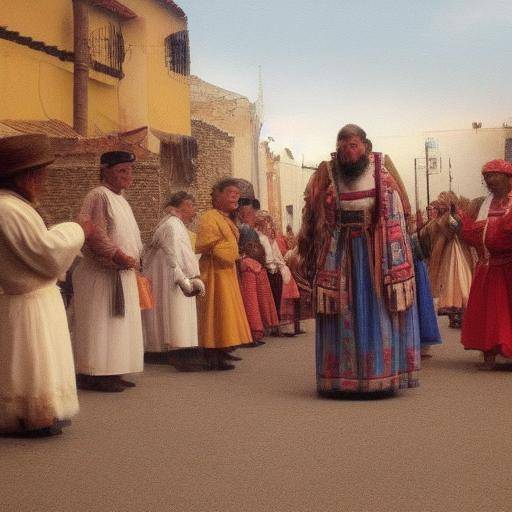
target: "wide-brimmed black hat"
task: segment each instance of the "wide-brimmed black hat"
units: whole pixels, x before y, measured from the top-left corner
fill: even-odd
[[[134,161],[137,159],[133,153],[125,151],[109,151],[111,152],[106,152],[101,155],[100,161],[101,165],[105,165],[108,167],[118,164],[123,163],[129,163]]]
[[[10,176],[31,168],[42,167],[51,163],[56,159],[50,145],[49,138],[44,134],[21,134],[17,135],[0,138],[0,176]]]

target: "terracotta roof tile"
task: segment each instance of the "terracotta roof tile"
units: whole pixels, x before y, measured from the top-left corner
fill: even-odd
[[[1,123],[0,124],[0,138],[16,135],[20,135],[18,134],[22,133],[8,126]]]
[[[91,0],[91,5],[104,9],[124,19],[132,19],[137,17],[137,14],[117,0]],[[186,19],[186,13],[172,0],[156,0],[161,4],[178,17]]]
[[[172,0],[157,0],[172,12],[179,17],[186,19],[186,15],[184,11]]]
[[[56,138],[77,139],[82,137],[68,125],[62,121],[54,119],[44,121],[42,120],[0,120],[0,126],[2,125],[18,132],[27,133],[42,133],[47,135],[52,138]]]
[[[106,10],[114,14],[123,19],[132,19],[137,17],[137,14],[117,0],[91,0],[90,5],[101,8]]]

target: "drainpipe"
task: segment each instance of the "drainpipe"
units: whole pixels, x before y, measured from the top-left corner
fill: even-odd
[[[89,66],[89,49],[88,45],[89,23],[87,6],[84,0],[72,0],[73,4],[74,47],[74,68],[73,91],[73,127],[76,132],[83,136],[87,136],[88,128],[88,88]]]

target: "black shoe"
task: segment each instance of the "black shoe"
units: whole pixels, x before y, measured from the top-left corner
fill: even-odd
[[[20,431],[10,433],[2,434],[7,437],[19,438],[28,439],[40,438],[56,436],[62,434],[62,428],[56,428],[53,426],[49,426],[51,427],[46,427],[37,429]]]
[[[180,372],[193,372],[210,371],[211,369],[209,364],[205,362],[199,363],[195,362],[181,361],[183,362],[178,362],[173,365],[176,370]]]
[[[235,369],[235,366],[224,361],[218,361],[209,369],[212,371],[226,371]]]
[[[204,359],[204,371],[220,371],[231,370],[235,368],[235,366],[226,362],[224,350],[220,349],[207,349],[203,351]]]
[[[126,388],[131,388],[136,387],[136,383],[120,378],[119,380],[120,384]]]
[[[378,400],[391,398],[396,396],[395,390],[390,390],[366,392],[338,391],[340,390],[318,390],[317,393],[320,397],[335,400],[369,401],[374,400]]]
[[[23,438],[38,438],[56,436],[62,434],[62,428],[66,427],[71,425],[71,420],[55,420],[52,425],[45,427],[34,429],[27,429],[22,426],[20,430],[13,432],[4,433],[0,434],[1,435],[6,437]]]
[[[118,381],[115,376],[99,376],[79,375],[77,379],[77,385],[78,389],[102,392],[122,392],[125,390],[125,386]]]
[[[259,341],[254,341],[254,342],[242,344],[237,348],[253,348],[261,346],[265,344],[265,342]]]
[[[240,361],[243,359],[239,357],[223,351],[221,355],[221,356],[224,360],[233,361]]]
[[[169,352],[144,352],[144,363],[149,364],[159,364],[164,365],[169,364]]]

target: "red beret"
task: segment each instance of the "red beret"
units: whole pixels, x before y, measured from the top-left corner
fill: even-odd
[[[486,163],[482,169],[482,174],[491,173],[497,173],[506,174],[512,176],[512,163],[501,159],[497,159]]]

